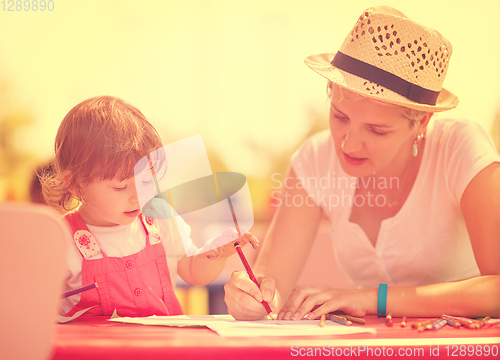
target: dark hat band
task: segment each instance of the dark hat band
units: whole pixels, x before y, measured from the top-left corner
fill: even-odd
[[[360,77],[389,89],[408,99],[421,104],[432,105],[436,105],[437,99],[439,95],[440,91],[433,91],[411,83],[389,72],[349,56],[338,51],[331,63],[335,67],[349,73]]]

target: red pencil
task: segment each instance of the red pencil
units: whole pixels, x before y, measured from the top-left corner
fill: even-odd
[[[260,288],[251,268],[246,259],[239,245],[239,243],[235,243],[234,246],[247,272],[251,280]],[[241,238],[241,234],[236,217],[232,204],[231,198],[229,196],[227,199],[236,229],[239,238]],[[274,318],[272,315],[272,311],[268,303],[264,300],[261,302],[265,308],[268,315],[274,320]]]
[[[239,243],[235,243],[234,246],[246,270],[251,280],[258,286],[260,286],[259,285],[244,255],[240,246],[239,247]],[[269,316],[274,320],[273,316],[272,315],[272,311],[268,303],[267,302],[263,300],[262,303],[266,310]]]

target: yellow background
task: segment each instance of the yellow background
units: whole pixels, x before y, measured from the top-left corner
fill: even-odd
[[[291,154],[308,135],[326,127],[325,80],[303,65],[303,59],[310,54],[336,51],[364,8],[380,4],[372,1],[305,0],[225,1],[221,0],[137,1],[82,1],[54,0],[54,11],[0,11],[0,200],[25,201],[27,184],[35,165],[50,158],[55,134],[61,120],[71,107],[89,97],[106,94],[120,97],[138,107],[159,131],[165,144],[195,134],[202,134],[214,170],[239,171],[248,177],[257,218],[266,218],[269,213],[269,194],[276,183],[271,180],[272,173],[285,173]],[[450,40],[454,48],[445,87],[459,96],[461,103],[457,109],[440,115],[475,120],[490,132],[500,98],[500,0],[385,1],[416,21],[437,29]]]

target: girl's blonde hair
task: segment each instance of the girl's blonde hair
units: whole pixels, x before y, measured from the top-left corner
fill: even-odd
[[[421,120],[428,112],[417,110],[410,108],[389,103],[370,98],[370,100],[375,101],[386,106],[390,106],[400,108],[402,109],[404,114],[410,121],[410,125],[412,128],[416,126],[417,121]],[[327,94],[330,99],[334,92],[340,92],[341,97],[351,100],[361,100],[367,98],[367,97],[344,88],[337,85],[328,80],[327,87]]]
[[[134,167],[138,161],[152,151],[162,147],[160,136],[139,110],[121,99],[109,96],[99,96],[84,101],[72,108],[64,118],[58,130],[55,141],[55,155],[52,172],[41,174],[41,181],[43,194],[47,203],[57,208],[69,210],[74,201],[74,197],[69,190],[74,188],[77,194],[81,194],[80,185],[102,180],[115,178],[122,181],[134,176]]]

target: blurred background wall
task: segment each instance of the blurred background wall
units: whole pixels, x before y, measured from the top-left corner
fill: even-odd
[[[214,171],[237,171],[248,177],[256,221],[254,232],[263,237],[272,212],[271,195],[286,172],[290,157],[304,139],[327,126],[326,81],[303,64],[303,59],[310,54],[336,51],[364,8],[380,4],[372,1],[308,0],[193,0],[141,1],[53,0],[53,11],[7,11],[0,7],[0,201],[30,201],[30,182],[35,168],[51,159],[53,143],[59,123],[70,108],[87,98],[107,94],[120,97],[139,108],[159,131],[165,143],[201,133]],[[500,141],[499,109],[500,91],[500,0],[478,0],[473,3],[463,0],[423,0],[416,2],[386,0],[385,4],[395,7],[414,20],[439,30],[453,45],[453,54],[444,86],[460,97],[461,103],[457,109],[435,117],[468,118],[479,123]],[[314,282],[321,270],[312,267],[310,275],[303,282]],[[240,264],[230,261],[220,283]],[[346,279],[332,276],[341,286]],[[331,248],[324,261],[331,261]]]

